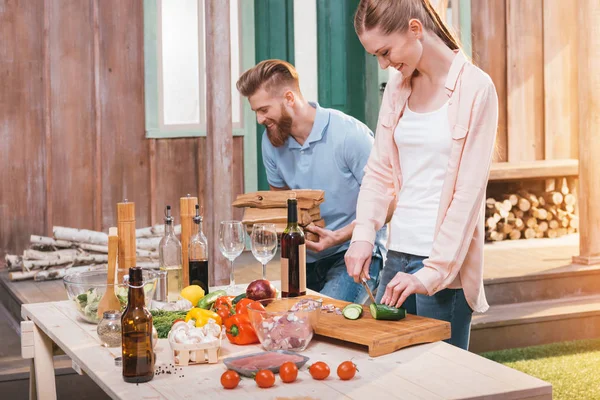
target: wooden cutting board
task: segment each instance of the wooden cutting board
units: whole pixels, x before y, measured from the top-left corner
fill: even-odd
[[[444,340],[450,338],[450,326],[449,322],[407,314],[406,318],[399,321],[384,321],[372,319],[368,306],[363,306],[363,314],[358,320],[348,320],[344,316],[323,311],[320,313],[315,333],[319,335],[367,346],[371,358],[391,353],[402,348],[416,344],[427,343]],[[329,298],[312,295],[307,295],[303,297],[323,300],[323,305],[332,304],[341,309],[350,303]]]

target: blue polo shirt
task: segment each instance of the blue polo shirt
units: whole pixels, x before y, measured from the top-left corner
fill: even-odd
[[[325,222],[326,228],[330,230],[338,230],[355,220],[357,200],[367,161],[373,145],[373,134],[365,124],[337,110],[324,108],[315,103],[309,104],[317,109],[315,119],[310,135],[302,146],[291,136],[284,145],[278,148],[273,146],[264,131],[262,138],[262,155],[269,185],[276,187],[288,187],[292,189],[319,189],[325,191],[325,200],[320,206],[321,215]],[[318,253],[307,251],[307,262],[313,262],[347,249],[350,241]],[[377,235],[376,246],[382,248],[386,239],[385,226]]]

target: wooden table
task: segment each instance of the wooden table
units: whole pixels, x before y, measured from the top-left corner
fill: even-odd
[[[540,400],[553,398],[551,385],[543,381],[442,342],[410,347],[385,356],[370,358],[364,348],[316,336],[303,354],[310,358],[309,363],[321,360],[327,362],[332,370],[332,375],[324,381],[313,381],[305,366],[301,369],[297,383],[283,384],[278,377],[275,386],[269,389],[259,389],[252,380],[243,378],[238,388],[228,391],[221,387],[219,377],[225,370],[223,363],[184,367],[184,376],[160,374],[148,383],[136,385],[123,382],[120,367],[115,366],[114,358],[120,356],[120,348],[105,348],[100,346],[95,325],[88,324],[78,318],[74,305],[69,301],[22,305],[22,349],[24,358],[32,358],[30,398],[55,399],[56,393],[52,362],[53,347],[58,347],[73,360],[75,369],[90,376],[113,399],[178,399],[216,396],[221,399],[321,398],[325,399],[342,398],[358,399],[381,398],[414,399],[521,399]],[[360,371],[352,381],[340,381],[335,373],[338,363],[350,359],[354,360]],[[224,340],[220,358],[261,351],[259,345],[235,346]],[[161,339],[157,345],[157,366],[170,364],[170,348],[166,339]]]

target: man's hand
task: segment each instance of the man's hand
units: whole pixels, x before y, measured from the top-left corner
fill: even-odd
[[[387,285],[383,296],[380,303],[390,306],[401,307],[407,297],[415,293],[420,294],[427,294],[427,291],[419,279],[412,275],[402,272],[398,272],[392,280]]]
[[[326,229],[321,228],[313,224],[311,224],[304,229],[315,234],[319,237],[319,242],[314,242],[307,239],[306,244],[307,249],[316,252],[320,252],[339,244],[339,235],[337,231],[333,231]]]
[[[370,279],[369,272],[373,251],[373,246],[371,243],[364,241],[357,241],[352,243],[345,255],[345,261],[348,274],[353,278],[356,283],[360,283],[362,278]]]

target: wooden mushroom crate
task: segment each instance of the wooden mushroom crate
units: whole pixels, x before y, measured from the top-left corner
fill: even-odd
[[[178,366],[184,366],[200,364],[214,364],[218,362],[218,355],[221,344],[221,339],[210,343],[188,344],[169,342],[173,353],[174,364]]]

